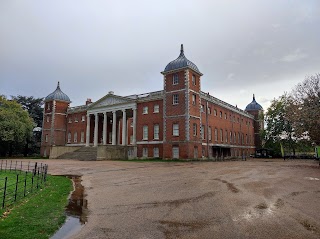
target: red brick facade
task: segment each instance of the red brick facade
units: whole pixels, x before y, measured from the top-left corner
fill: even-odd
[[[99,117],[98,124],[98,145],[103,144],[104,115],[106,115],[106,133],[105,138],[107,145],[112,143],[113,116],[116,115],[116,144],[135,145],[137,158],[152,157],[167,159],[176,158],[184,159],[201,158],[218,158],[247,157],[255,152],[255,148],[262,143],[258,138],[259,129],[264,125],[259,125],[258,118],[259,111],[250,114],[201,91],[201,73],[189,66],[181,68],[163,72],[164,80],[164,91],[152,92],[146,94],[124,97],[116,96],[110,93],[97,102],[78,107],[70,108],[69,103],[57,100],[51,100],[46,102],[44,113],[42,145],[42,155],[49,155],[49,145],[85,145],[90,146],[94,144],[95,116]],[[123,142],[122,119],[125,112],[127,121],[125,133],[127,142]],[[90,118],[90,130],[87,129],[87,114]],[[98,111],[102,106],[111,110]],[[121,110],[121,106],[127,104],[131,106]],[[132,121],[136,111],[136,124]],[[87,131],[91,135],[87,143]],[[137,131],[134,139],[134,127]]]

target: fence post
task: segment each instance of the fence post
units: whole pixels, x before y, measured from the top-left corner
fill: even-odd
[[[5,171],[6,173],[7,165],[7,159],[6,162]]]
[[[7,187],[7,177],[5,177],[5,181],[4,190],[3,199],[2,208],[6,207],[5,206],[6,191]]]
[[[36,173],[37,179],[37,190],[39,187],[39,169],[38,167],[38,172]]]
[[[36,161],[34,168],[34,173],[36,176],[37,168],[37,163]]]
[[[34,174],[32,172],[32,181],[31,190],[31,194],[33,192],[34,178]]]
[[[27,178],[27,172],[28,174],[27,170],[25,174],[24,187],[24,198],[26,196],[26,192]]]
[[[12,163],[12,159],[10,162],[10,173],[11,171]]]
[[[15,202],[17,198],[18,182],[19,183],[18,179],[19,179],[18,176],[19,178],[19,174],[17,174],[16,177],[16,182],[15,195]]]

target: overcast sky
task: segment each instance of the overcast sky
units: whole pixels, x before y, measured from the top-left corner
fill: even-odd
[[[252,94],[255,93],[257,101],[266,109],[272,99],[287,91],[307,76],[320,72],[320,1],[314,0],[240,0],[193,0],[163,0],[159,1],[137,0],[133,1],[81,0],[0,0],[0,94],[44,97],[55,90],[58,80],[62,89],[70,98],[73,106],[83,104],[87,98],[97,101],[111,90],[121,96],[163,90],[163,77],[160,73],[168,63],[179,56],[180,44],[184,44],[185,56],[195,64],[203,74],[201,86],[202,90],[240,108],[244,108],[252,99]]]

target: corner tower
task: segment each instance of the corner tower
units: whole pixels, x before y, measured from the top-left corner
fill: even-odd
[[[67,110],[71,102],[69,98],[66,94],[61,91],[59,81],[56,90],[47,96],[44,101],[45,102],[43,114],[42,138],[41,143],[41,156],[50,156],[50,150],[51,146],[56,145],[65,145],[66,141],[66,126],[67,128],[66,116]]]
[[[202,144],[200,132],[201,120],[200,106],[201,106],[200,100],[201,82],[200,78],[203,74],[201,73],[196,65],[185,57],[184,52],[183,45],[181,44],[180,54],[178,58],[172,61],[167,65],[162,73],[164,77],[164,94],[163,107],[164,111],[163,144],[163,158],[180,158],[185,159],[198,158],[202,158]]]
[[[264,129],[263,109],[260,104],[256,102],[254,93],[253,95],[253,99],[251,103],[246,106],[245,111],[246,111],[254,116],[254,141],[256,149],[262,148],[262,141],[260,135],[260,131]]]

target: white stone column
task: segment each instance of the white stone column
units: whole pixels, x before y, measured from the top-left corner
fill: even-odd
[[[116,111],[113,111],[113,115],[112,128],[112,145],[116,145]]]
[[[90,114],[87,115],[87,119],[86,134],[86,146],[88,147],[90,143]]]
[[[122,122],[122,144],[123,146],[126,145],[126,122],[127,124],[126,115],[126,110],[122,110],[123,115]]]
[[[105,111],[103,114],[104,115],[103,128],[103,145],[106,145],[107,143],[107,136],[106,138],[107,132],[107,115]]]
[[[95,121],[94,136],[94,146],[96,147],[98,144],[98,122],[99,116],[98,118],[98,113],[95,113]]]
[[[135,107],[133,110],[133,137],[132,144],[135,145],[136,145],[136,118],[137,114],[136,113],[137,109]]]

